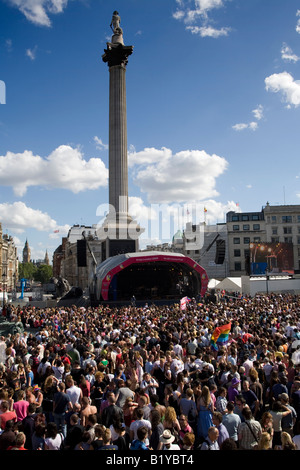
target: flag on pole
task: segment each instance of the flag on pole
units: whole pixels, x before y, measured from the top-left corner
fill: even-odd
[[[231,328],[231,321],[230,323],[216,327],[212,335],[211,340],[211,345],[213,349],[217,351],[218,349],[218,345],[226,345],[229,339],[229,335]]]
[[[204,212],[206,213],[207,212],[207,208],[205,206],[204,208]]]
[[[180,308],[181,310],[185,310],[187,306],[191,299],[186,296],[187,297],[183,297],[180,301]]]

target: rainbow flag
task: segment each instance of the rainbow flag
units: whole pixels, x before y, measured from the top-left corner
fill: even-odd
[[[223,345],[227,344],[229,338],[229,334],[231,329],[231,321],[230,323],[216,327],[212,335],[211,340],[211,345],[213,349],[217,351],[218,349],[218,344]]]
[[[183,297],[180,301],[180,308],[181,310],[185,310],[187,306],[191,299],[186,296],[187,297]]]

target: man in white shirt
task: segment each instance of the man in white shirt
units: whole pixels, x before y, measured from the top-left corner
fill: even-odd
[[[68,395],[73,406],[76,404],[80,404],[83,397],[82,391],[80,387],[76,386],[73,379],[71,377],[67,377],[66,383],[68,387],[66,390],[66,394]]]
[[[263,371],[265,375],[267,381],[269,384],[271,374],[273,367],[271,363],[270,364],[268,357],[264,358],[264,362]]]
[[[142,408],[137,408],[136,411],[136,420],[131,423],[130,426],[130,439],[131,443],[134,439],[137,439],[137,429],[142,426],[146,426],[148,430],[148,437],[150,437],[152,429],[151,421],[144,419],[144,413]],[[149,441],[147,437],[146,441],[146,445],[149,445]]]
[[[247,378],[249,376],[249,372],[252,367],[253,369],[253,360],[252,362],[249,358],[249,354],[245,355],[245,360],[242,365],[245,369],[245,374]]]

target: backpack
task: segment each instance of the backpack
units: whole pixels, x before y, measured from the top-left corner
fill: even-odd
[[[207,444],[208,448],[207,450],[211,450],[211,444],[208,442],[209,441],[205,439],[201,445],[201,447],[204,442]]]
[[[136,439],[134,440],[133,440],[130,446],[130,450],[145,450],[145,444],[137,439]]]

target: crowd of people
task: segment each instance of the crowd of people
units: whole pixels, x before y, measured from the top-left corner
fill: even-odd
[[[112,307],[108,305],[84,308],[70,307],[43,308],[12,306],[2,309],[2,316],[17,324],[23,324],[22,332],[0,337],[0,450],[114,450],[118,451],[147,450],[159,451],[170,450],[300,450],[300,296],[291,294],[269,294],[235,298],[224,296],[216,301],[193,299],[182,309],[179,304],[160,306],[153,305]],[[227,342],[212,348],[211,338],[216,328],[229,323],[230,331]]]

